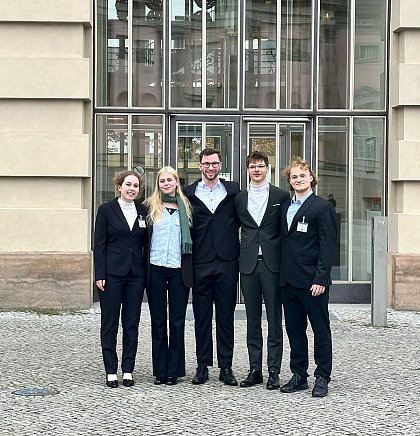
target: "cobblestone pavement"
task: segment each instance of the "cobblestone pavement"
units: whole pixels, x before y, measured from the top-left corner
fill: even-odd
[[[150,327],[147,305],[143,308],[134,388],[106,389],[99,343],[99,309],[95,304],[89,311],[71,314],[41,315],[34,313],[0,312],[0,387],[0,435],[239,435],[420,435],[420,313],[388,311],[388,328],[375,328],[370,325],[370,305],[330,305],[334,350],[334,367],[329,395],[325,398],[311,398],[311,389],[291,394],[265,390],[265,384],[250,388],[228,387],[218,381],[217,366],[210,369],[210,381],[203,385],[193,386],[191,381],[195,368],[193,321],[186,321],[187,375],[177,386],[154,386],[151,371]],[[248,367],[245,339],[245,320],[236,320],[234,371],[239,380],[245,377]],[[28,397],[15,395],[14,390],[25,387],[57,388],[60,392],[56,395]],[[289,348],[286,338],[281,382],[287,382],[290,376],[288,365]]]

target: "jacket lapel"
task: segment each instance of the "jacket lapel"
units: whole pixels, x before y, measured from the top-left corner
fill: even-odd
[[[274,190],[271,184],[269,186],[269,194],[267,202],[266,210],[265,210],[263,218],[262,218],[260,226],[263,224],[270,211],[273,206],[274,202]]]
[[[116,215],[120,220],[126,228],[129,232],[130,230],[130,228],[126,220],[119,204],[118,203],[118,198],[115,198],[111,203],[112,210],[113,210]]]
[[[233,195],[236,195],[236,193],[234,194],[232,192],[229,185],[224,184],[225,180],[223,179],[219,179],[221,183],[225,188],[227,193],[226,197],[221,201],[215,210],[215,212],[225,204],[230,198]]]
[[[209,212],[207,213],[211,213],[206,206],[205,203],[200,200],[195,194],[196,189],[198,184],[201,179],[197,181],[196,181],[188,187],[184,188],[184,192],[187,196],[187,197],[190,201],[193,197],[194,199],[194,201],[197,202],[203,206],[203,210],[205,210]]]
[[[307,198],[303,204],[298,210],[294,217],[289,230],[288,229],[288,233],[292,231],[296,225],[299,220],[303,217],[307,209],[312,205],[315,200],[316,196],[313,192],[312,195],[308,198]],[[286,226],[287,224],[287,218],[286,220]],[[286,212],[287,214],[287,209]]]
[[[248,190],[244,190],[242,195],[241,196],[241,207],[243,208],[242,213],[243,214],[246,216],[253,226],[254,224],[256,228],[258,226],[248,209],[249,194]]]

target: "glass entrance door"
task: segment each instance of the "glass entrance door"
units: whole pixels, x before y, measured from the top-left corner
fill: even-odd
[[[239,130],[237,120],[224,118],[184,119],[181,117],[174,117],[171,121],[171,164],[176,166],[180,179],[182,185],[184,186],[194,182],[201,177],[201,173],[198,167],[200,152],[205,148],[211,147],[220,151],[222,164],[220,173],[220,177],[229,180],[234,180],[238,174],[238,160],[236,157],[239,152],[237,145],[240,142],[234,139],[238,137]]]
[[[300,156],[309,160],[310,154],[310,141],[308,140],[310,132],[310,124],[307,120],[300,122],[273,122],[249,121],[247,124],[247,137],[248,153],[258,150],[266,153],[269,159],[270,170],[268,176],[269,180],[273,185],[288,189],[286,182],[282,176],[282,170],[289,162],[293,156]]]

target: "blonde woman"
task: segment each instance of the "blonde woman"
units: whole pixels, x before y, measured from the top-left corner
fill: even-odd
[[[152,347],[153,373],[155,377],[155,384],[176,385],[179,377],[185,376],[185,348],[184,341],[185,317],[189,294],[189,289],[192,285],[192,242],[190,234],[190,228],[192,220],[191,206],[181,190],[178,175],[172,167],[167,166],[158,171],[154,193],[144,202],[148,210],[147,218],[149,233],[149,252],[150,266],[147,293],[152,326]],[[169,304],[169,338],[167,324],[168,302]]]

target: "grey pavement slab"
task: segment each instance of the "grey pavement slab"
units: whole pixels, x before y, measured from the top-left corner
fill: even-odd
[[[203,385],[193,386],[191,382],[196,364],[193,320],[188,320],[186,326],[187,374],[177,386],[154,386],[151,367],[150,322],[147,305],[143,307],[134,387],[106,388],[99,341],[100,311],[95,304],[90,310],[73,314],[47,315],[19,312],[0,312],[0,435],[9,435],[271,435],[420,435],[419,411],[420,407],[420,313],[388,310],[388,327],[375,328],[370,325],[370,305],[330,305],[334,352],[334,365],[329,395],[325,398],[311,398],[311,389],[291,394],[265,390],[265,384],[250,388],[228,387],[219,382],[217,365],[210,369],[210,381]],[[245,377],[248,369],[246,345],[246,321],[237,318],[235,326],[234,372],[239,380]],[[50,396],[16,396],[13,391],[27,387],[55,388],[61,392]],[[280,375],[282,383],[289,380],[289,346],[285,336],[283,367]],[[314,368],[311,351],[311,375]],[[311,348],[314,340],[309,332]]]

